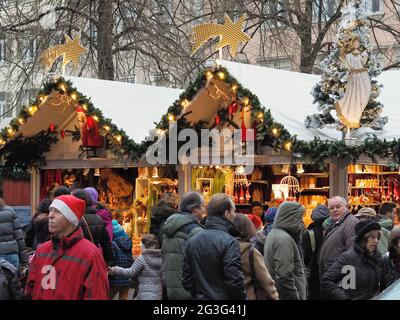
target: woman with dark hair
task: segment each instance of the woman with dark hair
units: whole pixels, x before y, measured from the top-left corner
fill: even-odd
[[[97,210],[92,206],[92,201],[90,196],[85,190],[81,189],[77,189],[72,192],[72,195],[86,202],[86,207],[85,212],[79,223],[79,225],[83,230],[84,237],[102,249],[103,256],[107,265],[109,266],[115,264],[115,259],[113,254],[112,245],[108,233],[106,229],[105,224],[102,218],[96,214]]]
[[[400,278],[400,227],[396,227],[392,229],[389,237],[388,246],[388,252],[383,257],[383,265],[382,290],[388,287],[393,283]]]
[[[265,224],[265,218],[264,214],[265,210],[264,206],[261,202],[257,201],[253,201],[251,205],[251,214],[252,214],[259,217],[262,221],[263,227]]]
[[[49,240],[50,240],[50,234],[48,228],[48,223],[49,207],[53,201],[50,199],[43,199],[38,206],[37,211],[33,217],[30,228],[27,233],[25,238],[26,246],[36,251],[37,246]]]
[[[278,300],[279,298],[275,284],[266,266],[262,255],[251,242],[251,238],[254,236],[247,226],[248,225],[245,219],[235,219],[234,224],[238,230],[241,230],[240,234],[237,238],[240,247],[242,267],[244,278],[244,283],[246,287],[247,299],[250,300]],[[238,216],[238,213],[234,214]]]

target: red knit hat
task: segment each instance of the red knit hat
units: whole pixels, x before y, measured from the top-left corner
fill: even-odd
[[[70,195],[63,195],[54,199],[49,209],[53,208],[58,209],[70,223],[76,226],[78,226],[79,221],[83,215],[86,207],[86,202],[74,196]]]
[[[260,227],[262,224],[262,220],[257,216],[252,214],[248,214],[248,216],[250,220],[254,225],[256,229],[260,228]]]

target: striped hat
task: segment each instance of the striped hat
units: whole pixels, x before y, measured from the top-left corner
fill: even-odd
[[[57,209],[72,225],[78,226],[79,221],[83,215],[85,211],[86,205],[85,201],[75,197],[71,195],[63,195],[54,199],[51,205],[50,204],[50,209],[53,208]]]

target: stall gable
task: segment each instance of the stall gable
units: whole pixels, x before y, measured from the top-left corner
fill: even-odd
[[[241,83],[232,76],[227,69],[220,66],[211,67],[198,74],[196,80],[190,84],[162,117],[161,121],[156,125],[156,129],[161,130],[168,135],[169,124],[176,120],[178,128],[178,134],[182,129],[191,128],[196,130],[217,128],[220,129],[227,128],[232,129],[242,129],[243,134],[245,129],[254,129],[255,133],[255,137],[244,137],[242,133],[242,140],[246,141],[253,140],[259,141],[263,145],[270,147],[289,157],[292,145],[296,138],[290,134],[282,124],[275,121],[271,115],[270,111],[265,109],[261,104],[257,96],[247,89],[242,86]]]
[[[77,141],[83,136],[77,125],[77,112],[79,107],[82,114],[85,114],[86,124],[89,123],[89,116],[92,121],[92,126],[97,128],[99,134],[104,140],[104,147],[117,158],[136,159],[141,152],[140,146],[127,136],[125,132],[114,124],[111,119],[104,118],[101,110],[95,108],[90,99],[76,89],[71,82],[61,77],[53,79],[43,84],[32,104],[22,108],[17,117],[11,120],[9,126],[2,129],[0,133],[0,156],[2,160],[2,171],[6,172],[18,169],[26,170],[30,167],[41,167],[45,161],[44,153],[50,151],[52,145],[63,139]],[[61,143],[64,152],[69,152],[76,148],[77,143],[67,144]],[[23,158],[17,157],[23,152]]]

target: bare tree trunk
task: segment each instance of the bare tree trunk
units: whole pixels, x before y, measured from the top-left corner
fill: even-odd
[[[114,80],[114,76],[113,53],[112,49],[113,39],[113,14],[113,0],[99,0],[98,12],[97,35],[97,39],[98,67],[98,77],[101,79]]]
[[[299,32],[298,32],[300,39],[301,46],[300,63],[300,71],[303,73],[312,73],[313,67],[316,58],[312,56],[312,51],[313,47],[312,40],[312,1],[306,1],[305,4],[304,19],[299,24]]]

